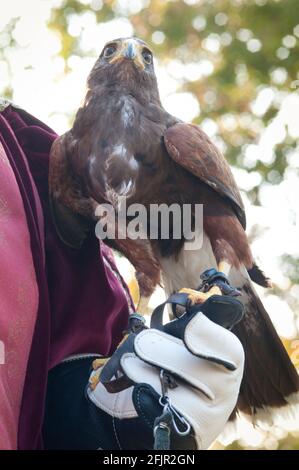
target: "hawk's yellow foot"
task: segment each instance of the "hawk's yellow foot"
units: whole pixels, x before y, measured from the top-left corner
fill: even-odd
[[[95,359],[92,363],[93,370],[96,370],[102,367],[102,366],[106,364],[106,362],[111,358],[109,357],[102,357],[104,358],[99,358]]]
[[[188,294],[188,299],[191,305],[200,304],[204,303],[208,298],[214,295],[222,295],[221,289],[217,286],[212,286],[210,290],[207,292],[201,292],[193,289],[187,288],[183,288],[178,292]]]

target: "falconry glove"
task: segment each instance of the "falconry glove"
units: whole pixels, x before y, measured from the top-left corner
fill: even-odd
[[[226,296],[213,296],[202,305],[188,308],[182,316],[165,325],[161,321],[165,304],[186,305],[187,296],[183,294],[175,294],[153,312],[151,328],[146,328],[136,315],[131,324],[131,332],[104,366],[96,360],[87,391],[87,397],[95,406],[115,419],[126,422],[138,418],[148,430],[152,440],[147,444],[157,449],[207,449],[222,430],[235,407],[243,374],[244,354],[240,341],[229,329],[242,319],[243,306],[237,299]],[[141,432],[135,427],[136,439],[137,444]],[[120,432],[118,445],[122,446]]]

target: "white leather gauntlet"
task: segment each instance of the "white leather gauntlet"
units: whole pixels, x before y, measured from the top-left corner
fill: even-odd
[[[95,387],[89,386],[87,392],[88,397],[96,406],[112,416],[121,419],[139,417],[150,425],[156,434],[160,430],[168,435],[176,435],[176,440],[172,440],[172,446],[177,445],[181,448],[192,447],[190,437],[194,441],[196,449],[207,449],[222,430],[236,405],[243,372],[244,356],[242,345],[238,339],[232,332],[208,318],[213,316],[213,308],[219,313],[222,307],[224,320],[229,298],[215,296],[214,301],[210,301],[208,307],[208,316],[200,311],[178,320],[169,323],[168,331],[181,331],[180,338],[154,328],[144,329],[137,334],[132,333],[126,341],[118,348],[112,369],[114,377],[106,373],[101,376],[105,368],[94,371],[89,382],[95,383],[94,377],[100,373],[100,381]],[[229,309],[240,308],[238,300],[233,300],[233,306],[229,305]],[[176,327],[181,321],[181,329]],[[113,379],[108,384],[107,377]],[[225,298],[226,305],[222,304]],[[185,439],[188,434],[189,440]]]

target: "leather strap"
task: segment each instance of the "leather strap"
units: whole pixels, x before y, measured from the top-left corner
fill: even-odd
[[[126,376],[117,377],[118,373],[121,369],[120,359],[125,353],[134,351],[134,341],[137,333],[130,333],[127,338],[117,349],[111,357],[106,363],[101,371],[99,378],[100,381],[110,393],[117,393],[127,388],[132,385],[131,381]],[[114,376],[118,378],[113,379]]]
[[[164,331],[163,322],[163,317],[164,309],[167,304],[171,304],[173,307],[173,312],[175,315],[175,307],[178,305],[185,307],[187,307],[188,301],[188,294],[184,293],[177,293],[170,295],[170,296],[166,301],[155,308],[151,316],[151,320],[150,327],[153,328]]]
[[[106,389],[109,393],[118,393],[136,384],[132,381],[125,375],[123,375],[123,376],[105,383],[103,383]]]
[[[144,318],[137,313],[130,314],[128,328],[126,332],[128,335],[126,339],[121,342],[116,350],[104,366],[101,371],[99,378],[100,381],[110,393],[117,393],[133,385],[132,382],[127,376],[122,375],[118,377],[121,367],[120,359],[125,353],[134,351],[134,343],[136,335],[141,331],[146,328]]]
[[[212,321],[223,327],[231,330],[243,317],[244,307],[242,303],[234,297],[214,295],[202,304],[197,304],[190,307],[188,304],[188,294],[184,293],[172,294],[164,303],[163,303],[154,310],[151,317],[151,327],[160,330],[177,337],[183,340],[185,328],[196,313],[201,312],[205,315]],[[163,324],[163,313],[166,304],[170,304],[175,307],[178,305],[182,306],[186,308],[186,312],[178,318],[164,325]]]

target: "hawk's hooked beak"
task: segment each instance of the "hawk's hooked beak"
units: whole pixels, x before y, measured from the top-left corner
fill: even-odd
[[[123,43],[121,48],[116,56],[114,56],[110,63],[112,63],[124,58],[132,60],[135,64],[137,66],[143,70],[145,67],[142,57],[142,47],[136,40],[132,39],[128,39],[123,42]]]
[[[134,59],[135,58],[137,54],[136,53],[136,48],[134,43],[132,42],[128,42],[127,45],[124,50],[124,56],[130,59]]]

